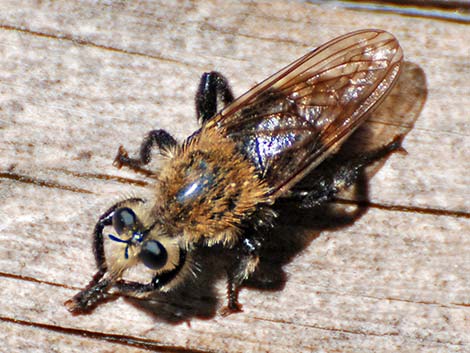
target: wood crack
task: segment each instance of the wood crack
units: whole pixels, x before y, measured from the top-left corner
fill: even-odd
[[[34,327],[39,329],[43,329],[64,334],[85,337],[95,339],[101,341],[106,341],[111,343],[115,343],[136,348],[146,349],[150,351],[181,353],[209,353],[213,351],[200,350],[182,347],[163,345],[157,342],[136,337],[116,334],[110,334],[82,329],[78,329],[30,321],[0,316],[0,321],[2,321],[24,326]]]

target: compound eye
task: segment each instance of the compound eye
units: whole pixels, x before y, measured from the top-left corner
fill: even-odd
[[[129,231],[135,228],[137,223],[137,217],[132,209],[126,207],[120,208],[115,211],[112,220],[112,224],[117,233],[120,235]]]
[[[167,252],[163,245],[159,242],[155,240],[148,240],[142,244],[141,250],[139,254],[139,257],[144,264],[146,266],[153,270],[157,270],[161,268],[166,264],[168,257]]]

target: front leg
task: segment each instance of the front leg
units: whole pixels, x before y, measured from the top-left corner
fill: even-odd
[[[108,270],[105,256],[103,232],[104,228],[112,225],[112,221],[115,213],[121,206],[130,202],[140,203],[145,201],[139,198],[132,198],[117,203],[106,211],[99,219],[94,228],[93,237],[93,252],[98,270],[87,286],[73,297],[64,303],[70,312],[85,312],[91,309],[98,303],[112,296],[113,295],[108,294],[108,290],[113,284],[112,278],[104,278]]]
[[[95,306],[99,302],[105,300],[107,297],[107,291],[111,284],[110,279],[103,279],[103,278],[107,271],[103,240],[103,234],[102,234],[104,227],[112,225],[112,217],[119,204],[116,204],[105,212],[99,219],[94,229],[93,238],[93,247],[96,263],[98,268],[97,272],[87,286],[73,297],[64,303],[68,310],[75,313],[80,312],[84,312]]]
[[[175,147],[177,144],[176,140],[167,132],[164,130],[151,130],[144,139],[141,144],[139,156],[138,158],[133,158],[129,157],[127,152],[123,146],[119,147],[118,153],[114,160],[113,165],[120,169],[123,165],[135,171],[143,174],[149,176],[154,174],[150,171],[142,167],[151,161],[151,156],[152,148],[156,146],[161,150],[168,150]]]

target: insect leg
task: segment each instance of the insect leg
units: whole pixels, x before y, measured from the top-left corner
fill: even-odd
[[[203,125],[214,116],[221,107],[219,107],[220,102],[222,102],[224,106],[230,103],[234,100],[234,97],[227,80],[222,74],[212,71],[213,72],[205,73],[202,75],[195,99],[197,118]]]
[[[94,229],[93,236],[93,248],[98,270],[86,287],[72,298],[64,303],[70,312],[74,312],[85,311],[94,306],[98,302],[105,298],[105,293],[109,285],[109,281],[102,279],[107,270],[103,243],[103,236],[102,232],[105,226],[111,225],[112,221],[112,217],[117,206],[117,204],[105,212],[99,219]]]
[[[94,228],[93,235],[93,250],[98,270],[86,287],[65,303],[70,312],[86,311],[92,308],[99,302],[109,297],[107,291],[112,284],[110,279],[103,278],[107,271],[103,239],[103,229],[107,226],[112,225],[112,219],[115,211],[124,203],[131,201],[140,202],[144,202],[144,200],[138,198],[130,199],[117,203],[106,211],[99,219]]]
[[[310,190],[292,190],[290,196],[301,199],[300,207],[310,208],[320,205],[330,200],[340,191],[352,185],[357,179],[362,169],[371,164],[385,157],[394,152],[405,151],[401,146],[403,136],[398,136],[390,143],[378,149],[356,157],[343,163],[338,168],[337,164],[324,166],[326,170],[322,169],[322,173]]]
[[[229,268],[227,272],[228,276],[227,291],[227,306],[222,311],[222,315],[226,316],[233,313],[242,311],[242,307],[238,300],[238,296],[239,288],[245,279],[246,280],[256,269],[259,262],[259,251],[261,247],[261,240],[251,236],[247,236],[242,240],[238,246],[237,253],[240,255],[237,255],[236,260],[232,267]]]
[[[84,312],[89,310],[95,306],[100,302],[119,294],[117,293],[108,293],[109,289],[113,287],[117,288],[120,294],[136,294],[153,291],[159,286],[156,283],[152,282],[148,284],[143,284],[136,282],[131,282],[122,280],[114,281],[109,278],[102,279],[103,274],[98,272],[88,286],[69,300],[64,303],[71,312]]]
[[[161,150],[167,150],[177,145],[176,140],[167,132],[164,130],[152,130],[147,135],[142,142],[140,149],[140,153],[138,158],[133,158],[129,157],[127,152],[123,146],[120,146],[117,155],[114,160],[113,165],[120,169],[123,165],[137,172],[147,175],[152,175],[153,173],[141,166],[148,164],[151,160],[151,152],[153,147],[156,146]]]
[[[156,290],[160,287],[158,283],[154,281],[144,284],[137,282],[123,280],[119,280],[114,283],[114,287],[117,288],[120,293],[125,294],[138,294],[155,291]]]
[[[95,258],[96,263],[99,270],[97,274],[102,272],[101,278],[107,270],[105,261],[105,257],[103,239],[103,231],[104,227],[112,225],[112,218],[116,209],[120,206],[120,202],[106,211],[99,219],[94,228],[93,235],[93,250]],[[98,281],[96,279],[95,283]]]

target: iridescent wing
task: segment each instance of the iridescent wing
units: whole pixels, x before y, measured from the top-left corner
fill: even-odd
[[[226,107],[206,124],[205,128],[223,129],[223,133],[236,142],[240,150],[253,162],[265,181],[272,187],[272,196],[277,197],[284,193],[329,155],[364,121],[367,116],[386,96],[397,80],[403,58],[403,54],[398,42],[391,33],[379,30],[360,30],[337,38],[315,49],[256,86]]]

